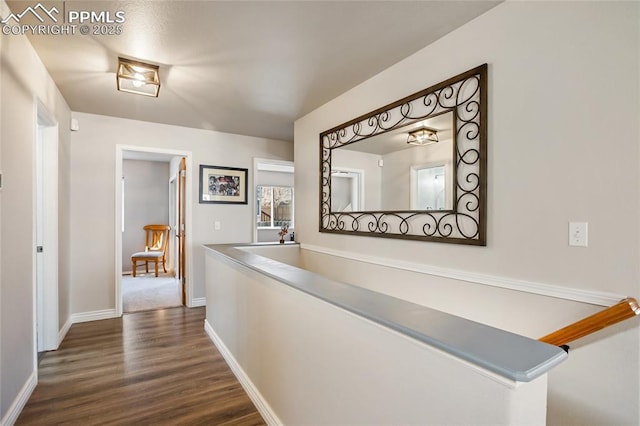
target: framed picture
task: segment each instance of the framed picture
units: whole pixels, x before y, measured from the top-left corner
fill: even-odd
[[[229,204],[248,204],[247,193],[247,169],[239,168],[223,167],[207,165],[200,165],[199,194],[199,203],[206,203]]]

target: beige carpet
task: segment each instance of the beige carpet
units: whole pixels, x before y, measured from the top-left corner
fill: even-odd
[[[158,309],[179,306],[181,305],[181,297],[180,286],[174,277],[166,276],[160,276],[156,278],[153,273],[143,275],[139,275],[135,278],[131,276],[122,276],[122,283],[123,311],[124,313]]]

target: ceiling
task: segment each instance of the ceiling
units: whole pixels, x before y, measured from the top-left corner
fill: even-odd
[[[399,127],[393,130],[378,134],[357,142],[342,146],[339,148],[368,153],[382,156],[392,153],[408,149],[428,149],[432,145],[419,146],[407,144],[408,133],[423,128],[428,128],[436,130],[439,142],[444,142],[452,139],[453,135],[454,119],[453,112],[449,112],[415,121],[410,124]]]
[[[56,6],[66,18],[70,11],[109,11],[114,18],[116,11],[125,11],[121,35],[46,35],[29,35],[32,44],[73,111],[111,116],[283,140],[293,140],[293,124],[295,120],[429,44],[495,6],[499,1],[472,1],[89,1],[41,1],[47,7]],[[118,55],[160,65],[161,85],[159,98],[152,98],[116,91],[115,76]],[[36,1],[6,1],[13,13],[18,13]]]

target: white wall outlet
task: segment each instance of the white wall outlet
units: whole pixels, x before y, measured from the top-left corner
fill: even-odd
[[[588,222],[569,222],[569,246],[586,247],[588,246]]]
[[[221,223],[219,221],[215,221],[214,224],[214,229],[216,230],[220,230],[221,228]]]

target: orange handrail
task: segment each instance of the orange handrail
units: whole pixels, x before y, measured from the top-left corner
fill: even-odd
[[[539,341],[558,346],[562,346],[568,343],[612,325],[638,315],[640,315],[640,308],[636,299],[632,298],[625,298],[616,304],[592,315],[576,322],[538,339]]]

